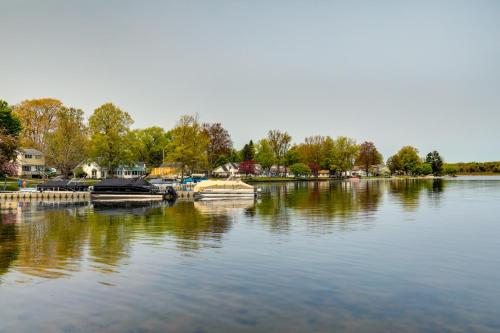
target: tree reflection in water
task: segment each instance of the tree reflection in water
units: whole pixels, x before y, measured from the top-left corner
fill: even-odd
[[[12,264],[18,257],[19,249],[17,243],[17,229],[14,223],[13,213],[7,213],[5,214],[0,214],[0,284],[1,282],[1,276],[7,272]]]
[[[187,254],[205,248],[222,246],[223,235],[231,229],[233,220],[240,218],[257,221],[274,233],[288,233],[294,228],[301,228],[320,233],[331,232],[336,229],[350,228],[358,222],[370,225],[384,197],[384,193],[388,193],[390,199],[407,210],[413,211],[417,208],[423,189],[428,192],[427,198],[435,204],[439,204],[439,199],[446,185],[443,180],[383,180],[358,182],[334,181],[263,184],[263,194],[256,203],[252,200],[217,202],[197,202],[181,201],[174,204],[156,203],[129,204],[125,205],[76,204],[42,206],[34,204],[28,205],[17,212],[0,212],[0,276],[13,269],[28,275],[46,278],[64,277],[82,269],[82,262],[88,262],[93,269],[105,274],[117,272],[133,251],[134,243],[147,241],[150,245],[167,246],[172,243],[176,251]]]

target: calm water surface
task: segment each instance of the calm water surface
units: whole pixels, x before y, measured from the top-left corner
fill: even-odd
[[[264,194],[258,201],[190,202],[157,205],[112,207],[88,204],[26,204],[17,210],[0,212],[0,332],[385,332],[500,332],[500,178],[476,178],[454,180],[330,182],[262,185]]]

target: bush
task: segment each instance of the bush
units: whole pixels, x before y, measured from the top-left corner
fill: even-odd
[[[420,175],[429,175],[433,173],[433,171],[432,166],[428,163],[422,163],[422,164],[416,167],[415,170],[415,174]]]
[[[74,171],[74,173],[75,177],[82,178],[88,177],[87,176],[87,175],[84,171],[82,167],[77,167]]]
[[[311,174],[311,168],[305,164],[303,163],[296,163],[291,166],[290,165],[290,170],[294,175],[298,177],[303,176],[307,176]]]

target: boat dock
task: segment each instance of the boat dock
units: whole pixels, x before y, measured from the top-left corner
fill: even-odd
[[[84,191],[77,192],[73,191],[55,191],[33,192],[28,192],[14,191],[12,192],[0,192],[0,209],[17,209],[19,202],[55,201],[66,202],[77,202],[90,201],[91,199],[90,192]],[[177,190],[177,199],[184,200],[194,200],[194,191],[189,191]]]

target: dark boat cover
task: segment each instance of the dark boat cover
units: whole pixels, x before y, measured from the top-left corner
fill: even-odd
[[[84,183],[78,182],[73,182],[70,180],[50,180],[42,184],[37,185],[37,190],[42,191],[87,191],[89,186],[89,185]]]
[[[155,187],[145,180],[141,178],[135,179],[105,179],[100,182],[94,186],[94,192],[101,193],[123,192],[132,193],[153,193],[159,191]]]

